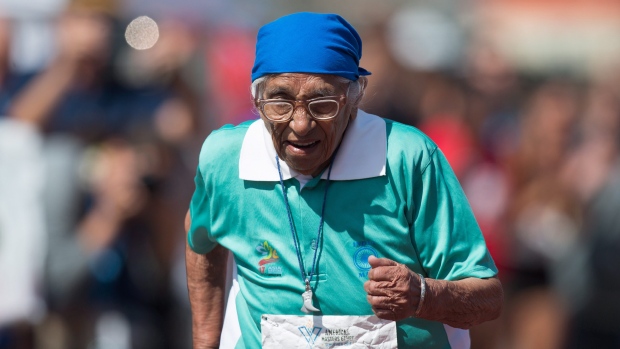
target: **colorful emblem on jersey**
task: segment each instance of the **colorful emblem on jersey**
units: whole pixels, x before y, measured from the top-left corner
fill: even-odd
[[[260,274],[275,275],[282,275],[282,267],[278,265],[275,265],[280,259],[276,250],[266,241],[262,242],[264,243],[257,245],[256,249],[262,256],[258,263]]]
[[[357,248],[353,254],[353,262],[355,266],[359,272],[359,277],[367,277],[368,273],[371,267],[367,259],[371,256],[378,256],[378,252],[372,247],[370,242],[366,241],[356,242],[353,245]]]

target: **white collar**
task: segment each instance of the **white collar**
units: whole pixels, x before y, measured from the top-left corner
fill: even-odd
[[[356,118],[349,124],[348,129],[339,150],[333,166],[330,179],[335,180],[351,180],[385,176],[387,153],[387,145],[386,124],[384,120],[374,115],[359,110]],[[254,181],[279,181],[279,176],[275,160],[276,153],[271,136],[263,121],[259,119],[250,125],[244,138],[240,154],[239,167],[239,179]],[[291,168],[283,161],[279,160],[284,181],[300,174]],[[322,178],[327,178],[327,171],[323,172]]]

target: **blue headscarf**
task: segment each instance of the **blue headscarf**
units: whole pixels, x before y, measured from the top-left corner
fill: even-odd
[[[267,74],[278,73],[304,73],[329,74],[341,76],[351,80],[356,80],[360,77],[371,73],[358,66],[362,53],[362,42],[356,30],[344,19],[340,16],[335,14],[324,14],[303,12],[285,16],[265,25],[258,31],[255,62],[252,71],[252,81]]]

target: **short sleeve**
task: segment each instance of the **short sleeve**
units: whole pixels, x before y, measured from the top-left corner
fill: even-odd
[[[212,240],[209,233],[210,229],[210,212],[211,206],[207,189],[206,182],[199,165],[195,179],[195,189],[190,204],[191,225],[187,237],[189,245],[194,252],[202,254],[208,253],[210,251],[216,246],[216,242]]]
[[[419,176],[413,184],[413,201],[415,209],[415,213],[411,231],[412,237],[417,249],[421,264],[428,277],[446,280],[457,280],[469,277],[486,278],[495,276],[498,271],[488,251],[482,234],[460,184],[442,152],[436,147],[430,155],[428,164],[418,172]]]

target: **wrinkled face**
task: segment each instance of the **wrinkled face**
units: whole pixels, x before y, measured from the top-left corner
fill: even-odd
[[[261,113],[261,117],[265,123],[271,134],[274,146],[278,155],[291,168],[303,174],[316,176],[328,165],[333,154],[342,139],[343,135],[348,124],[355,117],[350,102],[346,99],[335,118],[327,120],[314,120],[306,108],[300,104],[295,109],[291,120],[287,122],[276,123],[269,120]],[[262,92],[258,98],[267,99],[305,100],[320,97],[346,95],[349,83],[344,83],[337,77],[329,75],[319,75],[296,73],[285,73],[268,79]]]

